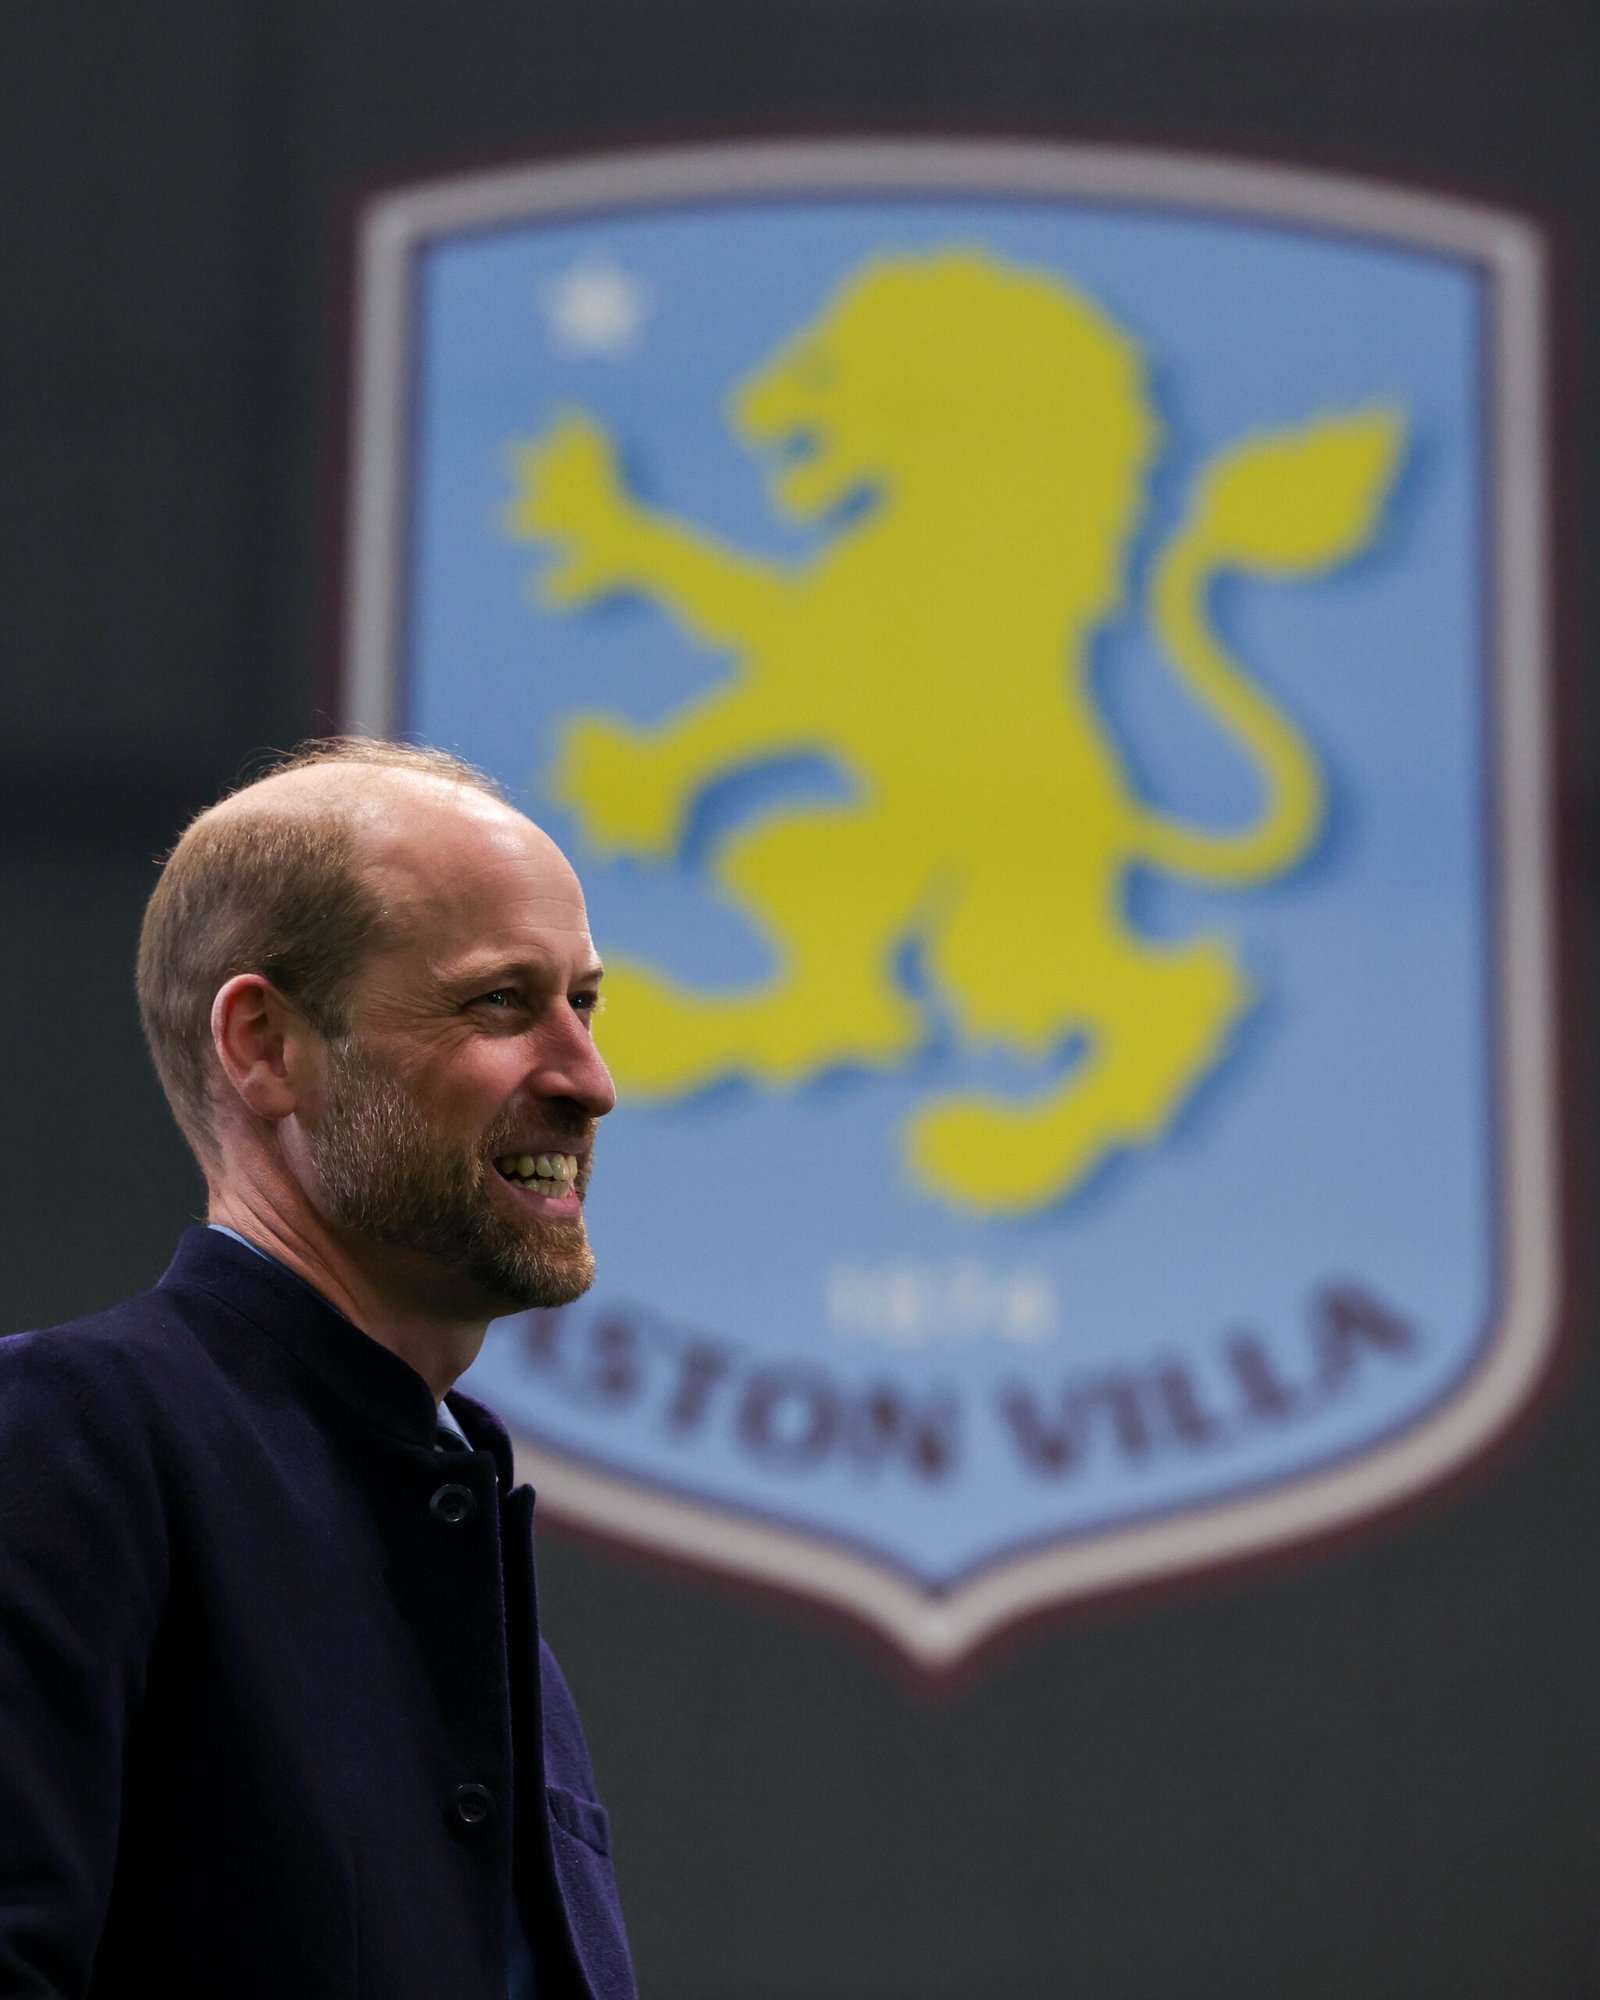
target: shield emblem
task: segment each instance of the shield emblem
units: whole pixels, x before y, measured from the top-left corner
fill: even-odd
[[[519,1435],[544,1507],[593,1531],[847,1611],[936,1672],[1026,1616],[1339,1532],[1413,1498],[1482,1454],[1529,1402],[1554,1345],[1559,1250],[1549,805],[1542,242],[1517,215],[1362,180],[1128,149],[985,142],[860,140],[714,147],[547,162],[392,190],[361,221],[344,721],[452,747],[488,769],[564,844],[584,879],[611,995],[598,1033],[620,1087],[589,1200],[601,1278],[575,1306],[497,1323],[467,1381]]]

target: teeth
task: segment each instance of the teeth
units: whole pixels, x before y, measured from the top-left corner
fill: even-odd
[[[496,1169],[504,1176],[547,1196],[561,1196],[571,1192],[575,1183],[578,1165],[577,1156],[575,1155],[503,1156],[495,1160]]]
[[[495,1160],[496,1169],[505,1177],[517,1180],[545,1195],[561,1195],[571,1191],[576,1179],[579,1164],[576,1155],[503,1156]]]

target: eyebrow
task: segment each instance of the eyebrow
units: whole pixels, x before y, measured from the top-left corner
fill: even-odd
[[[498,960],[491,961],[466,961],[455,967],[442,967],[440,977],[449,986],[485,986],[491,988],[498,983],[525,979],[530,974],[535,974],[539,983],[550,983],[554,968],[534,960]],[[597,956],[579,970],[571,983],[575,985],[596,984],[604,978],[604,967]]]

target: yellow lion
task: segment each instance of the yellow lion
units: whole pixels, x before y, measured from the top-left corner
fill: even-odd
[[[1081,1037],[1081,1060],[1031,1102],[968,1090],[923,1103],[905,1132],[908,1167],[938,1197],[981,1212],[1029,1210],[1073,1190],[1112,1150],[1156,1142],[1220,1055],[1252,992],[1232,948],[1216,934],[1171,947],[1138,934],[1124,912],[1127,873],[1139,864],[1214,884],[1247,885],[1282,875],[1309,849],[1322,815],[1321,777],[1303,736],[1225,653],[1207,619],[1207,591],[1222,570],[1300,579],[1345,562],[1371,539],[1400,454],[1401,419],[1382,407],[1247,438],[1207,464],[1150,574],[1149,616],[1186,688],[1252,759],[1264,796],[1252,825],[1222,832],[1175,823],[1136,797],[1093,700],[1088,670],[1095,633],[1122,604],[1159,432],[1138,344],[1104,312],[1057,277],[960,249],[866,262],[815,320],[736,391],[731,421],[751,447],[770,451],[775,504],[804,521],[870,490],[813,560],[784,566],[729,549],[629,495],[601,428],[575,412],[517,451],[510,531],[554,552],[537,588],[544,603],[571,608],[622,590],[657,598],[692,638],[730,658],[727,681],[651,728],[584,713],[566,726],[552,787],[598,850],[657,858],[675,853],[697,796],[728,772],[808,750],[830,758],[854,784],[846,803],[790,802],[727,837],[711,860],[714,878],[772,946],[774,976],[748,991],[694,991],[627,961],[610,971],[606,1050],[620,1082],[637,1096],[675,1096],[734,1073],[770,1087],[792,1086],[832,1066],[898,1063],[927,1039],[923,1013],[896,977],[896,957],[914,939],[944,1015],[966,1041],[1047,1059]]]

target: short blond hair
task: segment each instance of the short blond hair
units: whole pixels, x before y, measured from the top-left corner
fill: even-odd
[[[216,992],[240,972],[257,972],[273,984],[321,1035],[345,1033],[350,988],[361,966],[386,935],[385,912],[362,867],[351,804],[333,791],[273,803],[266,797],[246,811],[222,812],[210,807],[191,822],[167,857],[143,917],[137,967],[137,993],[145,1037],[174,1117],[202,1164],[215,1163],[210,1016]],[[264,781],[295,770],[324,765],[379,766],[433,777],[509,802],[502,787],[476,767],[443,751],[379,739],[337,736],[314,740],[276,757],[223,800],[238,799]]]

